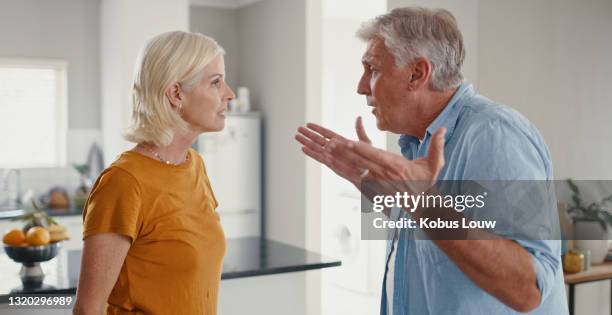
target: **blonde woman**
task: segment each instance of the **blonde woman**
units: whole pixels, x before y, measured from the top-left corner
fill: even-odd
[[[202,158],[190,147],[200,133],[223,130],[227,102],[236,96],[225,82],[224,51],[213,39],[200,34],[177,31],[157,35],[145,46],[138,64],[133,89],[133,112],[132,123],[125,136],[130,141],[137,143],[134,148],[121,154],[97,179],[84,211],[84,244],[81,270],[74,314],[216,314],[217,297],[225,248],[225,238],[215,209],[217,205]]]

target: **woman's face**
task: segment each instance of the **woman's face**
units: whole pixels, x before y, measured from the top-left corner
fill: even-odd
[[[183,110],[182,118],[187,122],[194,131],[201,132],[219,131],[223,129],[225,124],[225,115],[227,108],[228,101],[235,98],[235,94],[225,82],[225,70],[224,59],[222,55],[219,55],[204,68],[202,77],[192,90],[184,93]]]

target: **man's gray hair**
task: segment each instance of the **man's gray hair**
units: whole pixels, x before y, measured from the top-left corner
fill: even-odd
[[[432,70],[430,78],[430,86],[431,90],[443,91],[453,88],[461,84],[463,80],[461,69],[465,55],[462,35],[453,16],[449,11],[442,9],[431,9],[415,7],[398,8],[364,23],[358,31],[357,36],[363,40],[367,41],[375,37],[383,38],[386,47],[394,55],[396,67],[400,67],[411,63],[415,58],[422,57],[429,59],[432,65]]]

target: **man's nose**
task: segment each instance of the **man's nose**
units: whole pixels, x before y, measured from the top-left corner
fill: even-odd
[[[370,90],[368,82],[368,80],[366,80],[365,75],[361,77],[357,88],[357,93],[361,95],[371,95]]]

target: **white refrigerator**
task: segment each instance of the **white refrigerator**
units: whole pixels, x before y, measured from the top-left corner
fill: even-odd
[[[217,210],[221,218],[221,222],[227,238],[261,235],[262,202],[261,121],[260,115],[255,112],[242,114],[227,114],[224,131],[202,134],[197,140],[197,149],[204,160],[214,193],[219,203]]]

